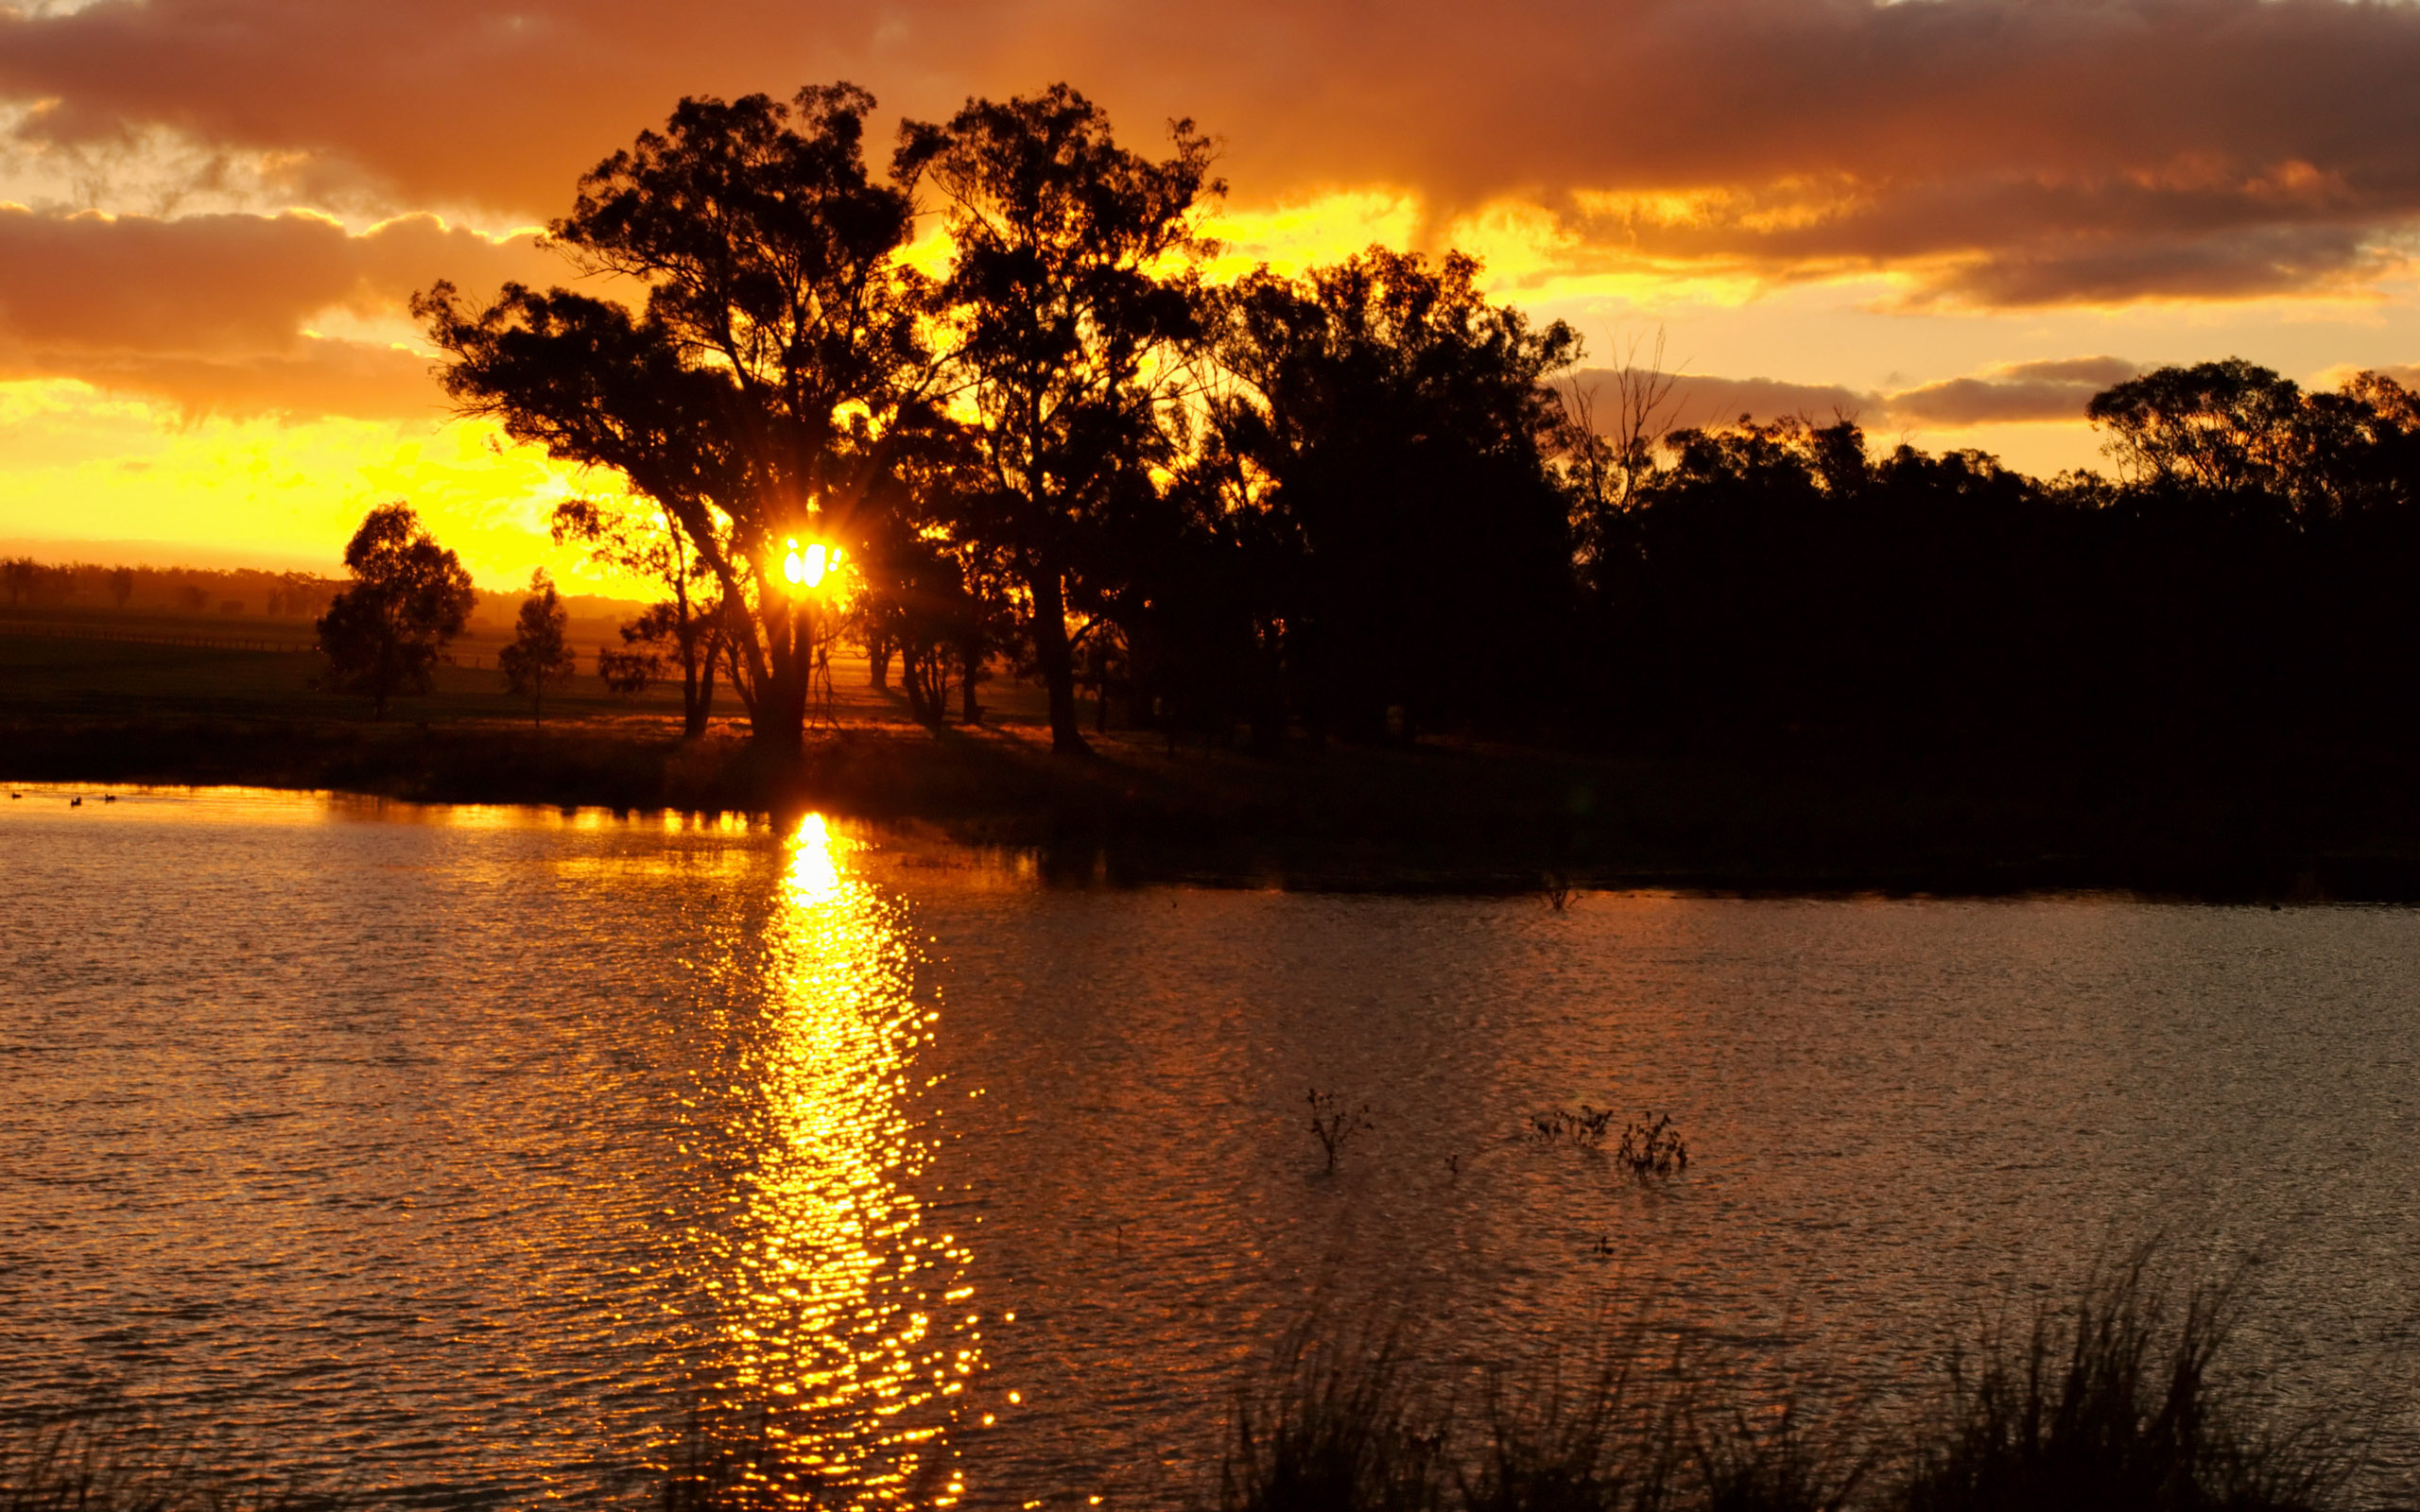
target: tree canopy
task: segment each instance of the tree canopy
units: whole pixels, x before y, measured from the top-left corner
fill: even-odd
[[[1005,553],[1026,591],[1025,627],[1048,695],[1054,747],[1079,751],[1069,613],[1098,616],[1131,577],[1132,565],[1113,549],[1120,517],[1155,509],[1162,490],[1153,473],[1171,463],[1179,442],[1184,383],[1176,356],[1198,330],[1201,204],[1224,191],[1209,175],[1212,145],[1185,120],[1171,124],[1172,156],[1156,162],[1116,145],[1106,114],[1063,83],[1037,96],[970,102],[947,123],[905,125],[896,167],[903,182],[931,185],[940,195],[954,258],[936,302],[952,335],[946,371],[977,416],[973,429],[990,495],[966,522],[968,535]]]
[[[662,507],[717,587],[726,609],[727,660],[761,738],[794,750],[804,719],[814,650],[781,569],[788,541],[809,536],[849,540],[861,501],[882,471],[891,437],[926,380],[924,280],[894,256],[913,225],[907,195],[868,176],[861,147],[870,94],[839,83],[802,90],[787,106],[766,96],[683,99],[664,131],[648,131],[582,178],[572,213],[550,228],[551,240],[583,272],[609,275],[646,292],[642,311],[577,291],[508,285],[491,304],[474,308],[443,283],[416,299],[413,309],[450,360],[443,383],[461,408],[497,418],[509,434],[578,464],[612,469]]]
[[[319,644],[328,662],[325,684],[335,690],[370,697],[380,719],[394,696],[425,694],[431,688],[433,668],[444,644],[466,627],[475,599],[472,581],[454,552],[439,546],[407,506],[399,502],[372,508],[346,547],[345,563],[354,581],[337,594],[317,623]]]
[[[563,459],[619,475],[630,507],[568,506],[563,533],[656,569],[671,598],[632,629],[626,673],[664,643],[683,654],[692,733],[719,670],[772,748],[797,748],[818,647],[843,624],[842,604],[792,589],[782,569],[795,541],[845,548],[855,575],[845,618],[919,721],[979,718],[978,686],[1000,664],[1044,684],[1054,747],[1080,753],[1080,692],[1093,692],[1093,716],[1213,740],[1475,738],[1967,749],[2119,739],[2150,746],[2259,740],[2283,728],[2382,739],[2416,723],[2377,692],[2420,674],[2420,627],[2401,608],[2420,565],[2420,400],[2378,373],[2316,393],[2239,358],[2141,373],[2090,402],[2118,474],[2028,478],[1981,452],[1874,448],[1852,416],[1670,429],[1670,375],[1624,366],[1612,415],[1557,385],[1583,356],[1579,334],[1492,297],[1475,259],[1374,248],[1328,266],[1207,280],[1213,144],[1187,120],[1170,123],[1165,156],[1121,146],[1105,112],[1067,85],[903,125],[886,175],[865,162],[870,95],[840,83],[777,100],[693,98],[585,177],[551,240],[596,289],[508,287],[483,304],[441,283],[417,301],[458,404]],[[905,256],[921,216],[939,223],[946,263],[928,277]]]

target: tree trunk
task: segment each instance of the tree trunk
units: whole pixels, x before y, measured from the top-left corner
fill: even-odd
[[[888,692],[890,685],[890,670],[894,649],[890,637],[885,634],[876,633],[869,636],[867,646],[871,687],[876,692]]]
[[[693,687],[684,691],[683,739],[697,739],[705,732],[711,713],[716,680],[715,664],[720,648],[712,641],[692,680]]]
[[[704,663],[703,674],[711,679],[711,647],[701,656],[699,643],[702,633],[697,625],[683,620],[677,641],[683,678],[683,739],[693,739],[702,733],[704,721],[700,702],[700,662]]]
[[[1038,666],[1046,684],[1054,752],[1070,755],[1085,754],[1091,750],[1082,734],[1077,706],[1073,661],[1066,630],[1063,582],[1056,562],[1045,562],[1027,574],[1033,608],[1031,629]]]
[[[918,723],[929,727],[941,723],[938,712],[930,708],[925,673],[925,658],[912,647],[903,647],[901,653],[903,660],[903,679],[911,715]]]
[[[752,711],[752,741],[779,760],[793,761],[802,753],[812,645],[811,629],[803,637],[801,616],[794,606],[787,606],[769,618],[768,679]]]

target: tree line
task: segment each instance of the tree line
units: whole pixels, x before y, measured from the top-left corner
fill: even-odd
[[[110,566],[87,562],[46,563],[26,555],[0,560],[0,586],[10,609],[107,605],[120,610],[146,610],[182,613],[262,614],[270,617],[299,617],[317,614],[339,586],[304,572],[273,572],[252,569],[216,570],[187,567]]]
[[[2092,401],[2118,474],[2030,478],[1978,452],[1875,451],[1850,417],[1668,430],[1664,375],[1626,364],[1606,399],[1572,387],[1581,337],[1484,296],[1473,259],[1372,249],[1327,267],[1207,282],[1213,145],[1184,120],[1158,157],[1119,146],[1103,112],[1067,86],[901,126],[886,170],[868,165],[869,94],[843,83],[777,100],[693,98],[584,177],[550,241],[607,292],[510,285],[484,302],[440,283],[414,301],[458,405],[628,489],[562,507],[556,534],[664,583],[666,596],[606,660],[628,679],[677,663],[693,733],[726,685],[767,747],[795,751],[822,651],[850,633],[926,721],[975,717],[980,679],[1008,664],[1046,689],[1054,747],[1083,750],[1080,692],[1130,723],[1272,750],[1290,739],[1410,740],[1431,731],[1561,742],[1781,738],[2204,740],[2286,730],[2398,735],[2420,644],[2405,605],[2420,557],[2420,414],[2410,392],[2374,373],[2319,394],[2238,360],[2147,373]],[[948,258],[929,270],[906,256],[921,224],[939,222]],[[844,558],[856,591],[844,606],[817,581]]]

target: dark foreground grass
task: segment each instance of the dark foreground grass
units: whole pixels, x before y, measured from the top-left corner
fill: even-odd
[[[125,1423],[120,1415],[103,1409],[29,1430],[15,1438],[0,1438],[0,1512],[333,1512],[347,1504],[343,1499],[265,1483],[211,1467],[190,1451],[163,1452],[156,1439]]]
[[[2023,1331],[1993,1332],[1944,1366],[1912,1406],[1750,1404],[1735,1385],[1742,1375],[1674,1354],[1645,1328],[1610,1341],[1587,1370],[1490,1374],[1463,1400],[1416,1372],[1402,1334],[1296,1333],[1267,1381],[1237,1399],[1217,1480],[1199,1498],[1224,1512],[2331,1512],[2349,1505],[2346,1488],[2363,1444],[2356,1426],[2276,1423],[2238,1390],[2223,1365],[2233,1309],[2225,1287],[2170,1285],[2139,1258],[2089,1282],[2066,1307],[2038,1311]],[[197,1469],[190,1456],[148,1454],[108,1428],[77,1421],[0,1452],[0,1512],[275,1512],[379,1504],[374,1497],[308,1497]],[[739,1414],[713,1423],[694,1418],[660,1478],[631,1493],[628,1504],[684,1512],[846,1506],[864,1500],[861,1488],[823,1486],[810,1468],[789,1464],[764,1418]],[[943,1502],[938,1479],[887,1488],[884,1504],[910,1508]]]
[[[2357,1429],[2273,1423],[2241,1395],[2220,1366],[2232,1315],[2224,1287],[2169,1287],[2139,1259],[2090,1283],[2067,1308],[2038,1313],[2021,1336],[1997,1335],[1950,1362],[1928,1397],[1893,1421],[1838,1404],[1814,1417],[1790,1406],[1752,1411],[1704,1373],[1640,1348],[1616,1349],[1584,1380],[1490,1378],[1468,1415],[1412,1381],[1393,1342],[1368,1348],[1305,1341],[1289,1352],[1274,1384],[1239,1402],[1219,1487],[1221,1512],[2319,1512],[2342,1506],[2361,1438]]]

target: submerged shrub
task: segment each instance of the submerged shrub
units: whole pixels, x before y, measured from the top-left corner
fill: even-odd
[[[1556,1108],[1530,1115],[1531,1131],[1540,1142],[1547,1143],[1567,1143],[1586,1148],[1595,1148],[1601,1144],[1616,1115],[1611,1109],[1600,1110],[1583,1103],[1576,1109]]]
[[[1642,1181],[1665,1178],[1685,1171],[1689,1158],[1686,1144],[1668,1112],[1651,1125],[1642,1122],[1628,1124],[1622,1131],[1616,1158],[1636,1178]]]
[[[1334,1173],[1341,1150],[1354,1133],[1373,1126],[1369,1118],[1370,1108],[1366,1104],[1357,1108],[1347,1105],[1338,1092],[1308,1089],[1306,1100],[1310,1110],[1308,1126],[1324,1151],[1326,1172]]]

